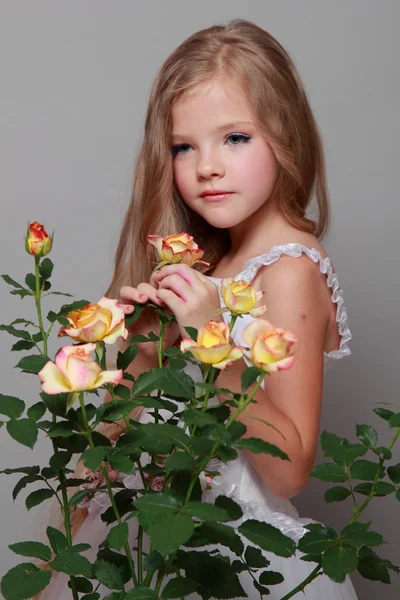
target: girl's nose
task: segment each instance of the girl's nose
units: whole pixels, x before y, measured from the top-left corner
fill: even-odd
[[[206,179],[211,178],[217,176],[222,177],[225,173],[225,167],[222,160],[216,156],[211,154],[202,158],[198,161],[197,168],[197,175],[198,179]]]

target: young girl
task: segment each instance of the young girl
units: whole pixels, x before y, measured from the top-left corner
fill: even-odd
[[[301,519],[289,500],[305,487],[314,462],[318,439],[325,364],[351,354],[347,344],[351,337],[338,279],[320,241],[328,228],[329,210],[322,143],[302,82],[288,54],[270,34],[249,21],[235,20],[223,26],[214,26],[198,32],[182,43],[164,63],[151,91],[143,140],[138,156],[134,188],[117,249],[114,276],[106,295],[120,298],[128,315],[136,304],[150,300],[174,313],[178,323],[167,330],[166,347],[177,343],[187,325],[200,328],[220,306],[220,284],[223,277],[244,280],[265,293],[266,318],[275,325],[295,332],[298,338],[295,367],[269,378],[241,419],[247,427],[247,436],[263,438],[285,450],[291,461],[280,461],[270,456],[243,451],[235,461],[228,462],[204,499],[226,493],[242,506],[245,516],[270,523],[297,540],[307,531],[302,527],[311,520]],[[185,231],[192,235],[212,265],[203,271],[180,264],[166,266],[151,276],[155,257],[146,241],[147,234],[171,235]],[[283,573],[284,583],[271,587],[270,599],[278,600],[306,578],[316,565],[300,560],[300,554],[289,559],[268,555],[272,569]],[[356,600],[356,595],[349,579],[339,585],[322,575],[306,587],[305,594],[309,600]],[[76,539],[92,543],[94,547],[106,537],[108,529],[100,518],[102,507],[93,505]],[[237,392],[245,365],[243,358],[218,375],[217,383]],[[157,365],[152,344],[140,344],[140,352],[131,369],[135,375]],[[70,589],[61,589],[58,575],[43,598],[71,598]],[[157,326],[144,311],[131,333],[146,333]],[[253,317],[239,318],[232,333],[237,345],[245,345],[240,333]],[[240,579],[249,598],[258,596],[250,580]],[[314,221],[306,214],[314,195],[319,214]],[[106,433],[115,440],[122,431],[120,425],[110,426]],[[286,439],[255,417],[273,424]],[[150,417],[144,412],[138,418],[144,421]]]

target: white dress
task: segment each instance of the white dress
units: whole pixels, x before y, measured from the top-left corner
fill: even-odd
[[[220,493],[230,497],[242,507],[243,516],[239,521],[235,521],[235,526],[248,519],[254,519],[271,524],[296,541],[308,531],[302,526],[316,521],[300,517],[289,500],[280,498],[271,493],[246,457],[243,451],[239,451],[238,458],[226,464],[220,463],[214,465],[221,475],[213,479],[211,490],[203,492],[202,501],[213,501]],[[329,258],[323,258],[316,249],[311,249],[297,243],[275,246],[266,254],[250,259],[245,263],[243,271],[234,278],[252,282],[260,266],[273,264],[283,255],[294,257],[307,256],[319,266],[321,273],[326,274],[326,282],[331,291],[332,302],[337,306],[336,318],[341,339],[340,346],[336,351],[325,353],[325,365],[350,354],[348,343],[351,338],[341,290]],[[314,570],[316,564],[300,560],[301,552],[289,558],[282,558],[274,554],[262,551],[270,562],[269,569],[282,573],[284,580],[280,585],[269,586],[271,600],[279,600],[300,583]],[[295,598],[305,597],[309,600],[358,600],[349,577],[343,584],[335,583],[323,574],[305,588],[304,597],[300,592]],[[75,543],[86,542],[92,544],[92,552],[86,553],[88,558],[94,562],[96,548],[107,536],[109,529],[100,519],[100,514],[108,504],[106,498],[102,507],[101,495],[97,495],[99,503],[92,502],[89,515],[77,536]],[[58,573],[53,579],[44,596],[44,600],[70,600],[72,596],[71,590],[66,587],[66,576]],[[239,575],[240,583],[250,599],[260,598],[248,573],[244,572]],[[237,320],[233,332],[233,337],[237,345],[245,345],[241,336],[241,330],[254,318],[248,315]],[[135,521],[131,518],[131,547],[135,545],[136,536]],[[234,559],[238,558],[226,548],[218,546],[221,553]],[[195,381],[196,375],[194,365],[187,365],[187,371]],[[102,598],[113,591],[101,586],[99,590]],[[139,419],[143,422],[149,421],[150,417],[144,412]],[[197,600],[201,597],[195,593],[186,597],[190,600]],[[127,487],[131,487],[132,476],[126,478]],[[210,277],[218,286],[222,279]],[[229,314],[224,312],[224,318],[228,320]],[[214,549],[215,545],[206,548]]]

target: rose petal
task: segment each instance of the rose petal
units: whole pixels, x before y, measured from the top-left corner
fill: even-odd
[[[112,370],[102,371],[99,375],[93,387],[100,387],[107,383],[118,384],[123,377],[123,370],[122,369],[118,370]]]
[[[67,375],[72,391],[83,391],[97,387],[96,382],[101,372],[100,366],[94,361],[86,361],[75,355],[71,355],[68,360]]]
[[[70,392],[71,390],[67,380],[63,374],[57,366],[53,362],[49,361],[46,364],[38,374],[42,384],[41,386],[43,391],[48,394],[57,394],[61,393]]]

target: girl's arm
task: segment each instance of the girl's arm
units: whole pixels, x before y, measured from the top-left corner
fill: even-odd
[[[259,274],[259,288],[266,292],[264,298],[267,310],[261,318],[265,318],[275,326],[293,331],[298,337],[295,355],[295,364],[291,369],[273,374],[265,378],[265,391],[261,389],[256,394],[257,404],[250,404],[238,419],[248,427],[244,437],[260,437],[276,445],[289,455],[290,462],[269,455],[246,452],[248,458],[273,493],[282,498],[294,497],[305,487],[314,462],[318,439],[323,383],[324,349],[326,332],[331,316],[330,294],[324,277],[307,257],[293,258],[282,257],[278,262]],[[216,384],[238,392],[241,390],[241,376],[246,367],[242,359],[235,362],[225,371],[221,371]],[[265,420],[275,426],[283,435],[285,439],[272,428],[257,420],[257,418]]]

